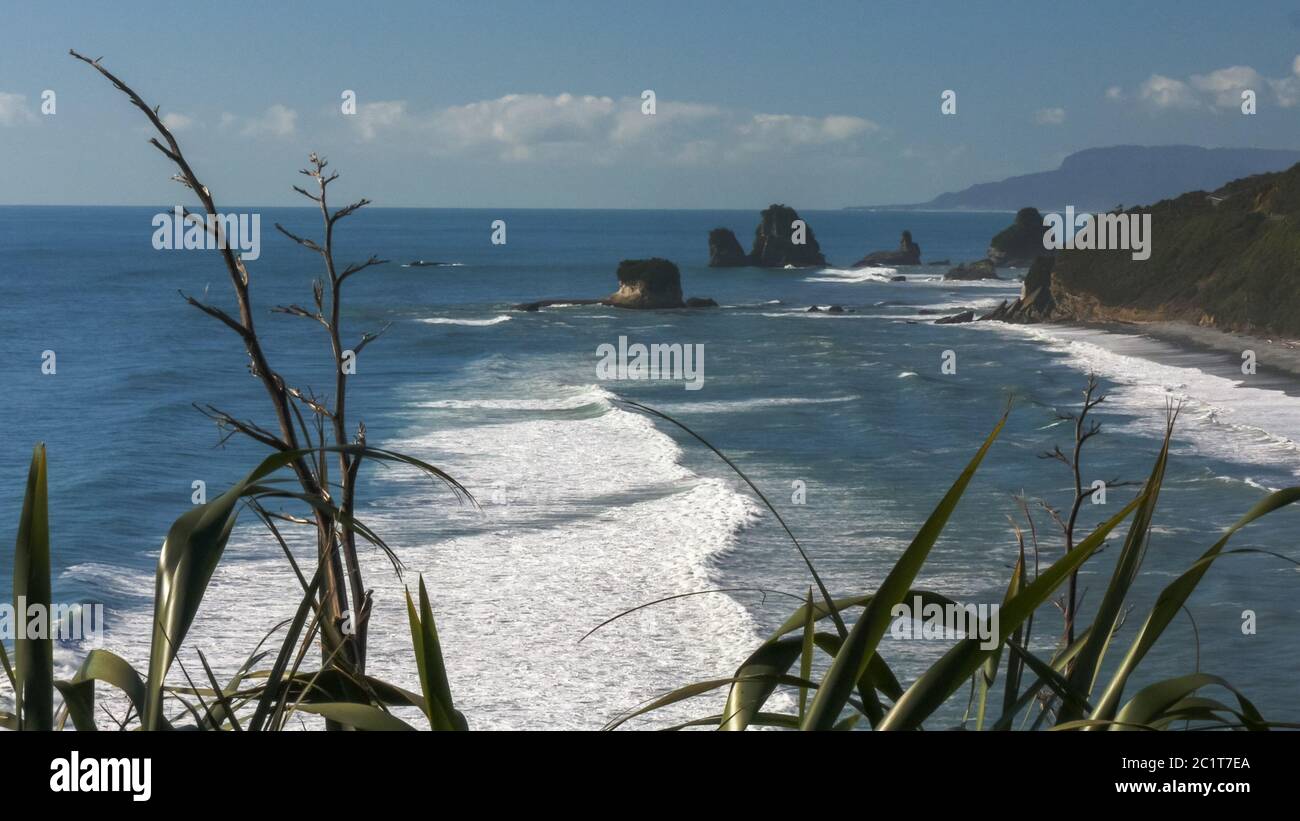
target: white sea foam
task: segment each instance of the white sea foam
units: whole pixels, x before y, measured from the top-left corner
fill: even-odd
[[[70,566],[60,574],[60,582],[66,582],[92,590],[97,597],[118,599],[120,598],[151,599],[153,594],[152,584],[141,585],[141,573],[127,568],[96,562],[84,562]]]
[[[842,269],[830,268],[820,269],[816,275],[804,278],[804,282],[835,283],[888,282],[892,276],[897,276],[897,269],[886,267],[865,267],[854,269]]]
[[[1138,335],[1058,325],[1009,325],[1001,323],[977,323],[975,329],[1026,335],[1046,349],[1063,354],[1067,365],[1108,378],[1124,387],[1110,392],[1105,406],[1109,409],[1121,409],[1132,414],[1128,426],[1147,435],[1160,436],[1163,431],[1163,410],[1168,399],[1185,403],[1176,439],[1189,445],[1198,453],[1247,465],[1271,464],[1299,477],[1300,399],[1276,389],[1249,387],[1248,377],[1237,379],[1210,374],[1198,368],[1162,364],[1116,348],[1132,351],[1154,343]],[[1229,354],[1223,354],[1226,363],[1240,364]]]
[[[462,319],[443,317],[422,318],[417,321],[428,324],[438,324],[468,326],[490,326],[510,321],[512,317],[508,315],[499,315],[489,319]]]
[[[822,309],[818,311],[810,311],[806,309],[792,309],[782,312],[762,312],[761,316],[773,318],[807,318],[811,319],[822,318],[870,318],[870,315],[847,311],[840,313],[826,311],[827,306],[817,306]]]
[[[727,413],[739,411],[758,410],[775,407],[845,403],[860,400],[859,395],[832,397],[778,397],[706,402],[660,402],[655,405],[659,409],[671,412],[708,413]]]
[[[419,407],[428,408],[505,410],[525,411],[570,410],[596,404],[608,406],[614,395],[594,385],[582,390],[570,392],[562,396],[534,399],[503,399],[497,398],[436,400],[418,403]]]
[[[721,479],[701,478],[682,465],[679,445],[644,416],[615,407],[601,388],[590,386],[535,400],[535,406],[491,398],[463,401],[475,407],[508,407],[521,411],[518,421],[464,428],[428,423],[413,427],[406,438],[382,443],[440,466],[467,482],[483,504],[482,513],[452,507],[428,479],[406,471],[384,472],[384,495],[358,514],[399,552],[408,569],[408,585],[422,572],[430,591],[456,702],[476,728],[597,728],[618,711],[693,680],[730,675],[760,636],[745,608],[726,594],[700,595],[641,610],[578,642],[589,629],[623,610],[665,596],[718,587],[710,568],[721,554],[739,547],[738,535],[758,516],[758,505]],[[242,525],[214,579],[186,647],[202,649],[222,677],[241,664],[263,630],[292,614],[300,595],[297,580],[259,530]],[[362,554],[367,585],[376,588],[367,672],[417,690],[401,586],[378,550]],[[110,626],[112,647],[137,665],[146,659],[150,609],[132,608]],[[596,400],[605,412],[577,418],[530,418],[526,411],[538,407],[578,407]],[[657,719],[698,717],[720,710],[718,697],[682,705]],[[455,523],[455,536],[442,536],[446,523]]]

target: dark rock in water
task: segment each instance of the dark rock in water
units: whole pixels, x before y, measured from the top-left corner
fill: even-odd
[[[794,209],[781,204],[773,204],[762,212],[760,224],[756,228],[753,246],[749,255],[749,264],[762,267],[806,267],[827,265],[811,227],[804,223],[803,244],[795,244],[793,223],[800,218]]]
[[[951,263],[949,259],[944,259],[940,260],[936,260],[930,261],[924,264],[934,266],[951,266]]]
[[[996,265],[1004,267],[1027,267],[1039,256],[1052,254],[1043,246],[1044,228],[1043,217],[1036,208],[1028,207],[1019,210],[1012,225],[995,235],[991,241],[987,254],[988,259]]]
[[[819,306],[813,305],[808,308],[806,312],[820,312],[823,310]]]
[[[993,262],[987,259],[962,264],[949,270],[944,276],[944,280],[970,280],[999,279]]]
[[[879,251],[868,254],[851,266],[852,268],[871,267],[906,266],[921,265],[921,247],[913,241],[910,231],[904,230],[901,236],[899,248],[894,251]]]
[[[895,276],[891,276],[889,280],[891,282],[906,282],[908,277],[901,275],[897,275]]]
[[[534,302],[517,304],[511,307],[511,310],[530,312],[534,312],[538,311],[542,308],[557,305],[575,305],[608,304],[608,300],[604,299],[575,299],[561,298],[536,301]]]
[[[845,312],[845,310],[842,306],[838,305],[832,305],[827,308],[827,313],[836,314],[841,314]]]
[[[608,298],[608,303],[616,307],[636,309],[684,308],[679,269],[675,264],[661,257],[641,260],[623,260],[619,265],[617,273],[620,288]]]
[[[709,251],[709,267],[740,267],[749,266],[751,262],[733,232],[726,228],[716,228],[710,232],[708,241]]]
[[[975,321],[974,311],[968,310],[957,314],[944,317],[934,320],[934,324],[958,324],[971,322]]]
[[[679,268],[669,260],[659,258],[638,260],[623,260],[620,264],[617,273],[620,288],[612,295],[599,299],[579,299],[567,298],[551,299],[513,305],[512,310],[530,312],[535,312],[545,307],[556,305],[590,305],[595,304],[634,309],[666,309],[718,307],[717,302],[710,298],[694,297],[683,302]]]
[[[981,321],[990,320],[1014,323],[1032,323],[1046,321],[1053,318],[1057,307],[1052,293],[1054,258],[1050,256],[1040,256],[1034,260],[1022,285],[1021,297],[1013,302],[1004,302],[992,311],[980,318]]]

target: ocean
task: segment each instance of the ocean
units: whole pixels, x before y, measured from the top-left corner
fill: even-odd
[[[926,565],[919,584],[964,602],[1000,602],[1015,558],[1016,494],[1066,506],[1073,481],[1062,464],[1040,456],[1073,436],[1057,415],[1077,405],[1089,371],[1097,374],[1108,399],[1093,413],[1104,429],[1085,449],[1085,480],[1141,482],[1158,450],[1168,400],[1185,401],[1145,564],[1119,646],[1125,648],[1156,594],[1269,490],[1296,483],[1300,408],[1296,381],[1260,362],[1258,375],[1242,376],[1237,356],[1182,348],[1133,333],[1056,326],[932,325],[935,314],[991,306],[1018,293],[1019,282],[941,282],[944,265],[887,271],[708,269],[707,231],[729,226],[746,246],[759,217],[753,212],[371,209],[344,221],[336,238],[340,263],[376,254],[394,262],[356,275],[346,286],[345,341],[388,327],[359,357],[348,400],[351,420],[365,419],[370,443],[410,453],[448,470],[478,497],[478,511],[407,469],[368,466],[359,515],[393,546],[407,568],[401,579],[378,550],[364,554],[367,584],[375,588],[369,671],[415,688],[401,589],[422,574],[430,590],[457,703],[475,728],[597,728],[623,710],[692,680],[725,677],[804,597],[811,579],[774,520],[714,455],[670,425],[617,403],[623,397],[671,413],[729,455],[779,508],[837,595],[873,590],[1012,400],[1012,415]],[[157,553],[170,522],[190,505],[196,479],[212,496],[255,466],[263,451],[239,438],[226,443],[194,403],[270,424],[267,404],[234,334],[183,302],[178,290],[230,307],[230,285],[216,252],[153,250],[151,220],[163,207],[0,207],[0,380],[7,396],[0,472],[0,524],[15,533],[32,445],[48,444],[55,600],[104,603],[108,647],[144,669]],[[1296,566],[1250,553],[1215,563],[1180,618],[1145,663],[1135,684],[1197,669],[1226,676],[1272,720],[1300,721],[1294,630],[1300,619]],[[271,538],[248,516],[238,528],[187,642],[228,675],[297,603],[297,581]],[[311,209],[227,208],[261,214],[261,257],[250,265],[257,321],[272,363],[293,385],[327,394],[332,384],[325,336],[314,322],[269,311],[277,304],[309,304],[319,260],[272,230],[273,223],[314,236],[320,219]],[[977,260],[1010,214],[801,211],[829,260],[841,267],[911,231],[927,260]],[[656,255],[678,263],[686,295],[713,297],[719,309],[636,312],[590,304],[511,312],[514,302],[610,294],[619,260]],[[626,343],[702,345],[702,383],[598,379],[599,347]],[[1300,512],[1284,509],[1238,535],[1233,545],[1293,554]],[[882,651],[905,683],[942,649],[941,643],[886,638]],[[1080,574],[1085,613],[1097,604],[1119,549],[1115,543]],[[1044,566],[1061,554],[1050,517],[1031,500]],[[1111,486],[1106,505],[1084,505],[1085,524],[1118,510],[1135,489]],[[1035,646],[1049,649],[1062,624],[1050,605],[1035,620]],[[724,589],[639,610],[578,641],[610,616],[660,597]],[[677,718],[717,713],[717,698],[674,709]],[[0,551],[0,588],[7,591],[13,555]],[[58,648],[65,674],[84,647]],[[506,221],[507,243],[491,244],[493,221]],[[56,353],[56,373],[42,373],[44,351]],[[807,312],[810,306],[842,305],[846,313]],[[1254,612],[1255,633],[1242,632],[1246,610]],[[401,267],[418,258],[449,265]]]

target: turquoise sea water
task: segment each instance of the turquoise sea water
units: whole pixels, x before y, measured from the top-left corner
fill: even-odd
[[[621,709],[690,680],[728,675],[765,632],[783,620],[810,583],[798,557],[772,520],[716,458],[669,426],[617,405],[621,396],[670,412],[732,456],[782,511],[838,594],[874,589],[1014,396],[1015,410],[923,572],[921,583],[964,602],[999,602],[1016,552],[1009,524],[1018,492],[1065,506],[1071,481],[1063,466],[1039,455],[1072,435],[1055,415],[1077,401],[1090,370],[1110,396],[1096,413],[1105,430],[1085,451],[1086,479],[1141,481],[1158,447],[1167,398],[1186,400],[1127,639],[1158,591],[1267,491],[1295,483],[1300,412],[1291,382],[1262,362],[1258,376],[1242,377],[1236,357],[1180,350],[1138,336],[1058,327],[933,326],[931,312],[991,305],[1018,292],[1019,283],[942,283],[940,266],[904,269],[908,282],[886,282],[891,271],[707,269],[707,231],[730,226],[747,245],[758,211],[525,211],[378,209],[362,212],[340,228],[341,261],[382,255],[395,263],[364,272],[348,284],[345,339],[390,325],[360,358],[349,405],[375,444],[411,452],[457,475],[483,503],[476,513],[412,473],[371,468],[362,515],[431,587],[457,696],[476,727],[594,727]],[[233,335],[180,300],[178,289],[229,307],[229,284],[215,252],[153,250],[151,219],[161,208],[0,208],[0,383],[5,386],[5,434],[0,456],[0,522],[12,538],[33,443],[49,445],[56,599],[103,602],[109,611],[106,645],[140,664],[145,659],[153,564],[167,525],[189,505],[195,479],[217,490],[249,470],[261,451],[237,439],[225,445],[193,402],[269,423],[265,400]],[[1217,562],[1189,605],[1196,627],[1182,618],[1148,662],[1146,677],[1200,669],[1228,676],[1275,719],[1297,721],[1297,571],[1276,559],[1246,555]],[[192,633],[191,644],[231,670],[295,603],[296,581],[271,540],[250,524],[240,528]],[[271,230],[277,220],[301,235],[318,230],[310,209],[242,209],[262,214],[262,257],[250,266],[258,319],[273,365],[295,385],[326,392],[332,382],[320,327],[268,311],[274,304],[308,303],[318,260]],[[845,265],[911,230],[927,259],[975,260],[1010,215],[803,212],[831,262]],[[542,298],[592,298],[612,292],[620,258],[663,256],[679,263],[686,294],[716,298],[719,310],[635,312],[590,305],[512,313],[510,304]],[[687,391],[681,381],[598,380],[599,346],[627,342],[703,345],[703,388]],[[398,579],[381,555],[366,556],[367,581],[377,589],[372,670],[412,683]],[[1234,544],[1295,554],[1296,512],[1285,510],[1242,534]],[[619,611],[661,596],[714,588],[761,588],[781,592],[707,594],[640,611],[577,643],[587,630]],[[883,651],[904,678],[942,649],[938,643],[888,639]],[[1092,561],[1080,581],[1089,610],[1107,581],[1118,546]],[[1034,506],[1044,565],[1061,554],[1049,517]],[[1106,506],[1084,506],[1089,523],[1132,498],[1133,487],[1112,487]],[[1060,632],[1059,614],[1044,607],[1034,632],[1044,647]],[[506,220],[508,243],[491,245],[491,222]],[[0,581],[7,591],[12,555],[0,550]],[[1258,633],[1242,634],[1244,610],[1255,611]],[[842,315],[807,313],[808,305],[850,308]],[[40,370],[45,350],[58,356],[54,376]],[[941,372],[944,351],[955,354],[956,373]],[[415,258],[456,265],[401,268]],[[59,661],[72,664],[79,647],[63,647]]]

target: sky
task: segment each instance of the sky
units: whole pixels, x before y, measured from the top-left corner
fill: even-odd
[[[780,201],[805,209],[916,202],[975,183],[1051,168],[1077,149],[1119,144],[1300,148],[1300,2],[997,2],[730,1],[454,2],[316,2],[124,3],[0,0],[0,204],[165,204],[184,201],[166,160],[147,144],[149,123],[99,74],[68,56],[69,47],[98,58],[160,111],[220,204],[299,205],[291,190],[310,151],[321,152],[343,176],[344,197],[369,196],[378,206],[573,208],[757,208]],[[1257,112],[1247,116],[1240,109],[1242,89],[1255,91]],[[942,94],[955,91],[956,114],[942,113]],[[345,91],[355,92],[355,113],[344,113]],[[645,91],[654,91],[654,113],[644,112]]]

